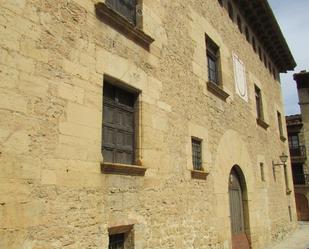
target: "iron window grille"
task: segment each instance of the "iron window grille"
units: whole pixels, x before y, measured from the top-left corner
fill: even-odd
[[[109,235],[109,247],[107,248],[112,249],[124,249],[125,240],[125,236],[124,233],[119,234]]]
[[[208,79],[208,80],[218,85],[219,85],[218,69],[219,59],[219,48],[207,35],[206,39],[207,55]]]
[[[134,25],[136,25],[136,17],[137,7],[136,9],[137,4],[137,0],[106,0],[106,4],[115,11],[124,17],[128,21]]]
[[[135,103],[137,99],[137,95],[112,85],[105,81],[104,83],[103,112],[102,152],[105,162],[113,163],[130,164],[134,164],[135,136]]]
[[[194,138],[191,139],[192,147],[192,157],[193,169],[196,170],[200,170],[204,169],[202,167],[202,141],[198,139]]]

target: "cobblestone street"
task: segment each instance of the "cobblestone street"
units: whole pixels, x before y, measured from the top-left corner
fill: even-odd
[[[309,249],[309,222],[301,222],[300,221],[298,230],[297,230],[283,241],[267,248],[268,249]]]

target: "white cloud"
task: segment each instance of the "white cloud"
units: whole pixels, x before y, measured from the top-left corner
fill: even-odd
[[[296,68],[294,72],[290,72],[281,75],[281,79],[283,91],[285,106],[286,114],[288,115],[292,114],[299,113],[298,99],[295,80],[294,82],[293,78],[293,74],[300,71],[305,69],[309,69],[309,55],[308,51],[309,43],[309,31],[308,33],[309,16],[308,12],[309,6],[309,0],[270,0],[269,2],[273,10],[279,24],[295,59],[298,66]]]

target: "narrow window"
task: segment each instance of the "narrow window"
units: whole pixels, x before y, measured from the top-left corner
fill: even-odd
[[[278,125],[280,137],[283,137],[283,131],[282,120],[281,113],[277,111],[277,115]]]
[[[237,15],[237,22],[238,28],[241,33],[243,32],[242,27],[242,21],[239,15]]]
[[[201,140],[196,138],[192,138],[191,140],[192,146],[192,157],[193,169],[196,170],[202,170],[202,142]]]
[[[229,16],[232,21],[234,20],[234,13],[232,5],[229,1],[228,3],[228,12]]]
[[[131,23],[135,25],[136,23],[136,11],[137,1],[135,0],[106,0],[106,4],[111,8],[121,15]]]
[[[125,235],[126,234],[123,233],[119,234],[109,235],[109,249],[124,249],[125,243]]]
[[[264,54],[264,64],[267,69],[267,59],[265,53]]]
[[[264,182],[265,182],[265,178],[264,165],[263,163],[260,163],[261,180]]]
[[[263,61],[262,56],[262,52],[260,47],[259,46],[258,51],[260,60]]]
[[[252,46],[254,51],[256,52],[257,51],[256,48],[256,44],[255,39],[252,35]]]
[[[245,27],[245,33],[246,39],[250,44],[250,36],[248,28],[249,27]]]
[[[219,62],[219,48],[207,35],[206,38],[207,56],[208,78],[208,80],[218,85],[219,85],[219,72],[218,68]]]
[[[264,120],[263,111],[262,98],[261,94],[261,90],[256,86],[255,87],[255,93],[256,105],[257,119]]]
[[[273,168],[273,172],[274,182],[276,182],[276,167],[275,166],[271,167]]]
[[[105,162],[127,164],[134,164],[135,134],[135,107],[137,99],[137,95],[115,86],[105,81],[104,83],[103,112],[103,127],[102,152]]]

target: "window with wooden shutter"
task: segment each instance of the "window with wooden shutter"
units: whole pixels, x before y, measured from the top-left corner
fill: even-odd
[[[219,59],[219,47],[207,36],[206,37],[207,58],[208,76],[209,81],[214,83],[218,85],[220,84],[219,79],[218,69]]]
[[[106,0],[106,4],[117,12],[125,18],[131,23],[135,25],[136,23],[136,10],[137,0]]]
[[[135,104],[137,96],[134,94],[120,88],[112,85],[107,82],[104,82],[103,116],[103,128],[102,151],[105,162],[125,164],[134,164],[134,159],[135,122]]]

